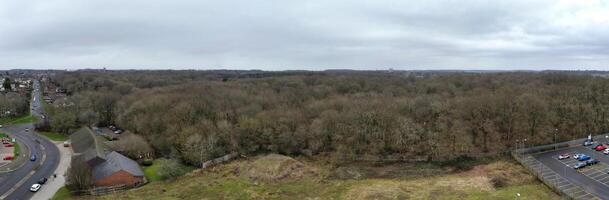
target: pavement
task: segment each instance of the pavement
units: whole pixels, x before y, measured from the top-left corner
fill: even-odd
[[[31,151],[31,154],[38,156],[35,161],[27,161],[19,168],[9,172],[0,173],[0,199],[9,200],[20,200],[29,199],[35,194],[29,191],[30,186],[34,184],[43,177],[51,177],[56,170],[60,160],[60,152],[55,143],[35,133],[33,124],[22,124],[18,125],[6,125],[1,131],[15,138]],[[36,117],[40,118],[43,113],[42,106],[40,102],[40,85],[38,81],[34,82],[33,100],[31,103],[32,114]],[[31,131],[25,131],[26,128]]]
[[[67,147],[63,147],[63,142],[55,142],[56,146],[60,152],[60,160],[59,164],[54,173],[58,176],[54,177],[50,177],[47,183],[37,192],[32,196],[31,200],[47,200],[51,198],[59,189],[65,185],[65,181],[66,179],[65,175],[70,164],[72,152],[71,148]]]
[[[577,186],[583,188],[588,193],[601,199],[609,200],[609,174],[607,173],[609,169],[609,156],[602,153],[583,146],[578,146],[535,154],[534,153],[533,157],[559,176],[566,180],[557,183],[560,189],[568,190],[570,186]],[[582,153],[600,161],[600,163],[592,166],[588,166],[579,170],[572,169],[574,165],[579,162],[573,158],[558,160],[558,155],[568,153],[572,155],[576,153]]]

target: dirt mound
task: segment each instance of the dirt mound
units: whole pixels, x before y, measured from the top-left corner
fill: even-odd
[[[271,182],[300,179],[307,177],[313,177],[318,175],[318,170],[290,157],[277,154],[268,154],[270,155],[261,156],[246,162],[239,167],[240,176],[241,175],[256,181]]]

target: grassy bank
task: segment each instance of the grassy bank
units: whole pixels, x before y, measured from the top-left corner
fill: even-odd
[[[39,134],[44,136],[53,141],[65,141],[69,140],[69,135],[62,134],[58,133],[48,132],[43,132],[37,131]]]
[[[17,124],[33,123],[34,121],[34,117],[30,114],[28,113],[27,115],[16,117],[1,118],[0,120],[0,124],[4,125]]]
[[[96,197],[79,197],[86,199],[199,199],[203,197],[209,199],[514,199],[517,192],[521,194],[521,199],[558,199],[557,195],[538,181],[517,163],[507,159],[499,159],[485,164],[477,165],[467,170],[457,170],[453,167],[442,166],[426,163],[406,164],[402,163],[383,165],[364,163],[353,163],[337,166],[324,161],[303,159],[291,160],[285,159],[279,163],[272,159],[262,159],[257,157],[236,161],[203,171],[196,171],[172,181],[155,181],[140,188],[120,193]]]
[[[65,187],[62,187],[55,193],[51,199],[52,200],[60,200],[69,198],[71,194],[69,190],[64,186]]]

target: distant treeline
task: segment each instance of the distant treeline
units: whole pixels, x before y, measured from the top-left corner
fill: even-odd
[[[177,156],[191,164],[236,151],[244,153],[275,152],[286,154],[316,154],[323,153],[352,156],[366,155],[381,156],[399,155],[424,157],[437,162],[463,155],[495,154],[513,148],[526,138],[526,145],[545,144],[608,131],[609,127],[609,79],[565,72],[458,73],[426,74],[375,72],[365,73],[331,72],[306,72],[268,73],[256,71],[130,71],[112,72],[65,72],[51,78],[54,83],[68,90],[71,95],[69,101],[75,105],[51,109],[49,126],[56,131],[68,133],[80,124],[114,124],[145,137],[160,155]]]

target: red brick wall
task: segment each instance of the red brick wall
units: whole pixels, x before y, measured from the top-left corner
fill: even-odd
[[[116,172],[110,176],[107,177],[103,179],[99,180],[95,182],[95,186],[111,186],[123,184],[128,185],[133,185],[143,180],[143,177],[136,177],[127,172],[121,170],[121,171]]]

